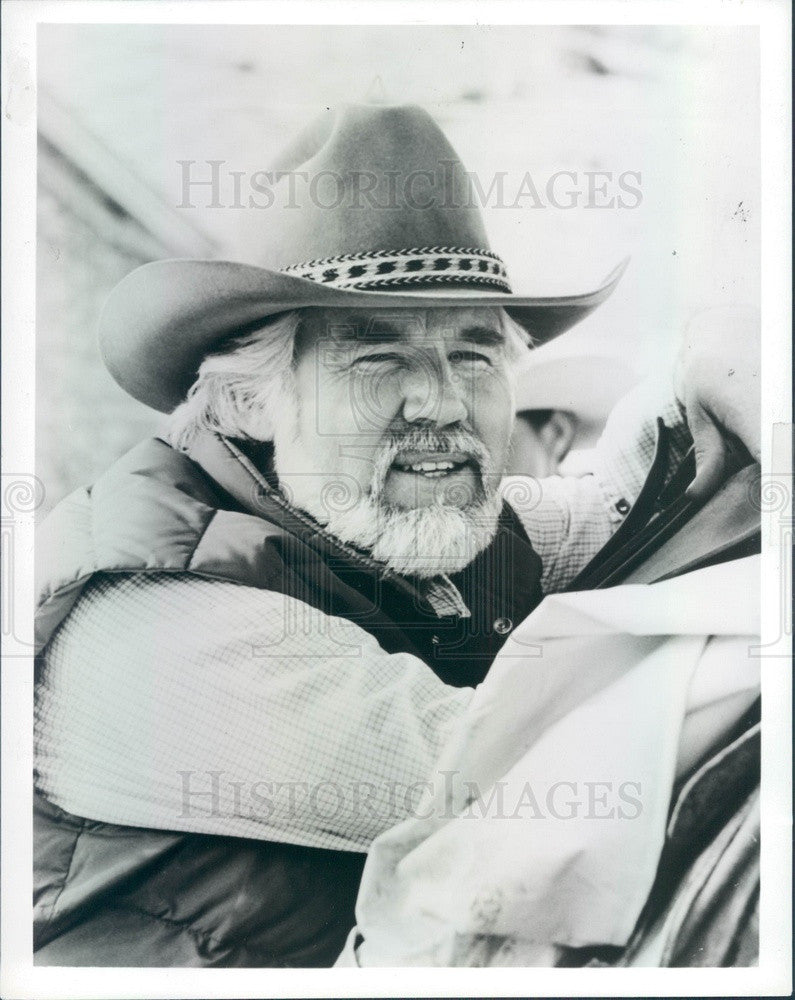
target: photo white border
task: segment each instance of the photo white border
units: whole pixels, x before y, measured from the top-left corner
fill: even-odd
[[[10,72],[15,71],[14,88],[36,88],[36,24],[41,22],[288,24],[662,24],[759,25],[761,50],[763,392],[763,482],[780,482],[792,498],[791,451],[784,444],[773,457],[773,424],[785,424],[779,441],[786,440],[790,418],[791,244],[790,166],[791,162],[791,9],[787,0],[552,0],[350,0],[346,2],[287,0],[4,0],[2,7],[2,78],[3,108],[2,195],[3,466],[4,486],[24,470],[34,470],[35,256],[36,155],[35,112],[25,115],[25,94],[9,105]],[[790,995],[791,989],[791,661],[781,656],[763,659],[763,805],[761,951],[758,969],[355,969],[321,970],[50,969],[32,967],[31,896],[31,801],[33,672],[30,660],[15,654],[24,649],[13,637],[4,644],[2,663],[2,938],[1,995],[6,998],[116,997],[481,996],[656,996]],[[774,517],[763,515],[763,646],[778,636],[785,562]],[[17,636],[32,637],[32,516],[15,518],[13,581],[14,619]],[[26,59],[29,69],[27,85],[20,67]]]

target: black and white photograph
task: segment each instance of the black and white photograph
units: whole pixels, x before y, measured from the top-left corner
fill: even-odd
[[[791,990],[791,761],[792,507],[789,5],[778,2],[699,4],[626,4],[461,4],[374,5],[237,3],[42,2],[4,2],[3,113],[4,267],[3,670],[3,995],[9,997],[300,996],[783,995]]]

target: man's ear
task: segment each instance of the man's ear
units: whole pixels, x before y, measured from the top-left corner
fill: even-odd
[[[552,457],[556,463],[560,463],[567,455],[571,447],[577,432],[578,422],[575,415],[567,411],[555,410],[550,417],[537,432],[543,446]]]

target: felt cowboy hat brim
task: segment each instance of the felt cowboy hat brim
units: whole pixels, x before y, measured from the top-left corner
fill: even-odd
[[[490,248],[471,177],[432,117],[416,106],[349,105],[323,114],[293,141],[264,176],[273,179],[273,204],[257,217],[259,234],[249,262],[174,260],[146,264],[124,279],[112,292],[100,320],[99,343],[109,371],[129,394],[150,406],[168,413],[184,398],[204,357],[237,333],[254,331],[270,317],[299,307],[417,309],[468,305],[505,307],[538,344],[548,341],[581,320],[609,296],[627,265],[624,261],[598,288],[583,294],[549,298],[513,294],[503,262]],[[301,177],[306,183],[297,202],[292,182]]]
[[[101,315],[99,327],[100,350],[111,375],[131,396],[161,412],[171,412],[185,397],[205,356],[219,349],[229,337],[261,327],[273,315],[307,307],[413,309],[456,307],[503,307],[531,336],[535,344],[545,343],[579,322],[610,296],[629,262],[625,260],[595,289],[585,293],[559,297],[536,297],[453,288],[410,293],[342,290],[288,274],[238,262],[187,259],[154,262],[138,268],[116,286]]]

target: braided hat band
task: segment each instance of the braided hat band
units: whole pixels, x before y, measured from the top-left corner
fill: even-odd
[[[397,288],[448,285],[465,286],[511,294],[504,264],[499,256],[490,251],[474,248],[428,247],[343,255],[292,265],[281,269],[283,273],[307,279],[339,289],[381,291]]]
[[[359,212],[360,200],[305,198],[299,204],[279,201],[257,234],[247,234],[257,261],[183,260],[149,262],[125,277],[112,292],[101,314],[98,334],[103,357],[111,374],[131,396],[162,412],[170,412],[185,399],[205,357],[245,330],[265,330],[267,318],[300,308],[407,308],[503,307],[540,344],[555,337],[584,318],[612,293],[626,265],[626,261],[592,291],[559,297],[513,294],[502,260],[491,251],[470,175],[430,114],[414,106],[348,104],[332,112],[328,108],[269,166],[286,178],[299,171],[320,179],[330,174],[346,192],[373,198],[371,211]],[[414,197],[432,198],[427,211]],[[375,188],[360,185],[363,177],[374,178]],[[429,181],[414,192],[412,178]]]

